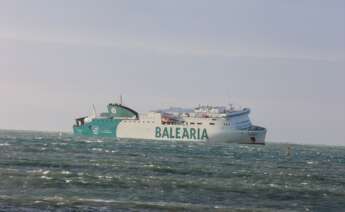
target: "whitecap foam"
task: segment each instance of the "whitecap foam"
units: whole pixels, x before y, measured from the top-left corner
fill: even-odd
[[[0,146],[10,146],[10,144],[8,143],[0,143]]]
[[[53,178],[49,177],[48,177],[44,175],[39,178],[43,179],[50,180]]]
[[[102,152],[104,150],[101,148],[93,148],[90,150],[95,151]]]
[[[96,140],[82,140],[83,142],[90,143],[102,143],[105,141],[98,139]]]
[[[280,187],[276,184],[270,183],[272,184],[269,184],[270,187]]]
[[[58,196],[54,196],[52,197],[47,197],[43,198],[43,200],[48,201],[62,201],[65,199],[62,197]]]
[[[31,173],[37,174],[37,173],[41,174],[46,175],[51,172],[49,170],[37,169],[35,170],[30,170],[26,172]]]
[[[63,170],[62,172],[61,170],[61,174],[67,175],[71,174],[71,172]]]
[[[29,173],[42,173],[45,171],[42,169],[34,169],[36,170],[32,170],[26,171]]]
[[[94,199],[82,198],[77,199],[80,201],[90,202],[94,202],[107,203],[115,203],[119,201],[112,200],[98,199]]]

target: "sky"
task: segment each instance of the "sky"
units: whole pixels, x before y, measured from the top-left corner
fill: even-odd
[[[0,129],[71,131],[76,117],[88,115],[92,104],[96,106],[98,112],[104,111],[107,103],[117,101],[122,93],[125,104],[140,112],[173,106],[192,107],[199,104],[220,105],[234,104],[251,108],[251,120],[255,124],[268,128],[267,141],[272,142],[285,142],[307,144],[345,145],[345,0],[287,0],[283,1],[269,0],[243,0],[239,1],[225,0],[178,0],[172,1],[150,0],[101,0],[61,0],[57,1],[35,0],[0,0]]]

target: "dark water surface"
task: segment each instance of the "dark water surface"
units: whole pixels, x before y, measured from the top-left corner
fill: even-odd
[[[11,131],[0,131],[0,211],[162,211],[248,211],[329,211],[345,211],[345,147],[336,147],[292,145],[291,157],[287,156],[287,144],[269,144],[265,146],[176,142],[134,141],[121,141],[79,138],[66,134]]]

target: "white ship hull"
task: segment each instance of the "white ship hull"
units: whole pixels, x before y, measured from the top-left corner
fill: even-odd
[[[117,138],[122,139],[135,139],[176,141],[212,142],[231,143],[256,144],[265,144],[266,129],[258,127],[251,130],[243,130],[218,128],[205,128],[173,126],[162,125],[144,124],[135,124],[119,123],[117,130]],[[168,131],[167,135],[163,136],[164,128]],[[183,136],[183,131],[188,131],[188,136]],[[191,136],[192,129],[195,129],[195,136]],[[161,133],[157,135],[157,128],[160,129]],[[202,133],[206,131],[207,136],[202,136]]]

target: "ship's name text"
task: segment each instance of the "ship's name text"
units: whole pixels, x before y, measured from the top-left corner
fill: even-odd
[[[156,127],[155,130],[155,137],[158,138],[178,139],[182,139],[199,140],[203,140],[208,139],[207,129],[193,128],[182,128],[178,127],[174,128],[170,127],[166,127],[160,128],[162,127]]]

